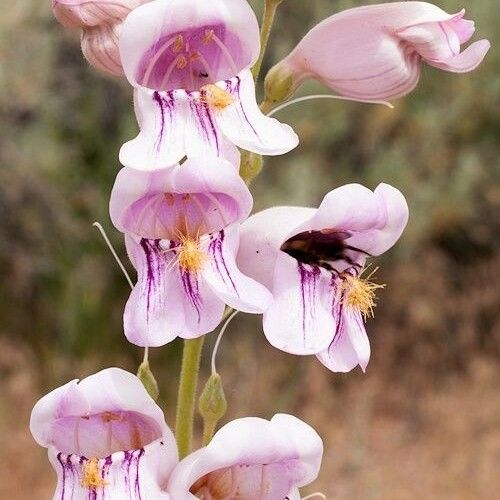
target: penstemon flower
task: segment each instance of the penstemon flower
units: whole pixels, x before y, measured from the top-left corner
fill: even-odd
[[[126,76],[135,89],[136,113],[141,131],[135,139],[124,144],[120,152],[120,161],[124,166],[145,170],[171,166],[186,156],[194,157],[212,154],[225,157],[234,155],[236,146],[261,154],[271,155],[287,153],[298,144],[298,138],[291,128],[263,115],[256,104],[254,81],[250,69],[258,57],[260,45],[257,20],[246,0],[221,0],[213,1],[185,0],[155,0],[134,10],[125,21],[120,40],[121,57]]]
[[[184,500],[200,498],[212,500],[226,500],[239,498],[247,500],[300,500],[299,488],[312,482],[317,477],[322,458],[323,448],[322,440],[310,426],[290,415],[278,414],[269,421],[259,418],[241,418],[227,424],[217,432],[208,446],[193,453],[179,463],[171,475],[168,486],[168,490],[174,500]]]
[[[82,28],[81,41],[82,52],[89,63],[98,69],[116,76],[123,76],[123,71],[119,52],[118,43],[122,22],[131,11],[148,0],[52,0],[52,7],[55,17],[63,26]]]
[[[263,286],[242,274],[236,265],[235,258],[239,243],[239,222],[247,217],[252,207],[252,196],[233,165],[224,160],[213,157],[209,160],[190,159],[180,166],[148,172],[125,168],[119,172],[111,197],[110,210],[114,225],[127,235],[127,247],[132,261],[138,272],[138,281],[125,308],[124,321],[125,334],[130,341],[141,346],[158,346],[166,344],[177,337],[194,338],[212,331],[220,322],[226,305],[250,313],[262,313],[270,302],[271,296]]]
[[[318,475],[323,453],[323,441],[310,426],[290,415],[277,414],[270,421],[253,417],[237,419],[227,424],[218,431],[208,445],[191,454],[179,463],[176,442],[164,419],[162,411],[150,397],[137,377],[118,368],[109,368],[80,381],[72,381],[44,396],[35,406],[32,412],[30,425],[33,436],[40,445],[48,448],[50,460],[57,474],[58,481],[53,500],[138,500],[145,499],[186,500],[190,498],[221,500],[234,498],[270,500],[287,498],[300,499],[299,488],[313,482]]]
[[[487,40],[477,41],[461,52],[461,46],[471,38],[475,30],[473,21],[464,20],[465,9],[456,14],[448,14],[437,6],[424,2],[407,1],[364,6],[351,9],[335,14],[314,27],[288,56],[272,69],[266,80],[267,101],[282,101],[291,96],[298,86],[307,79],[318,79],[340,95],[360,100],[388,100],[403,96],[412,91],[418,83],[422,61],[437,68],[452,72],[461,73],[471,71],[481,63],[490,46]]]
[[[373,315],[378,288],[367,260],[390,249],[400,237],[409,219],[405,197],[395,188],[381,183],[373,192],[359,184],[348,184],[328,193],[318,208],[274,207],[249,217],[254,200],[242,177],[249,182],[263,167],[262,155],[282,155],[298,145],[298,137],[290,127],[264,115],[261,110],[277,112],[290,102],[273,109],[275,103],[288,100],[305,79],[318,79],[339,94],[360,101],[392,99],[409,93],[418,83],[422,62],[452,72],[469,72],[481,62],[491,45],[485,39],[460,49],[474,34],[474,23],[464,19],[464,11],[451,15],[429,3],[411,1],[365,6],[338,13],[313,28],[290,54],[270,71],[265,81],[266,99],[257,106],[254,76],[258,77],[277,8],[283,0],[266,0],[261,31],[247,0],[52,0],[54,15],[65,26],[82,28],[82,51],[89,62],[99,69],[126,77],[134,89],[135,111],[140,131],[136,138],[121,146],[120,160],[124,167],[117,175],[110,202],[110,216],[115,227],[124,234],[128,255],[138,274],[135,286],[100,224],[96,223],[133,289],[124,310],[124,332],[129,341],[146,349],[137,377],[117,368],[106,369],[81,381],[74,380],[43,397],[32,410],[30,429],[36,441],[47,450],[58,479],[54,500],[192,500],[300,500],[299,489],[317,478],[323,455],[323,441],[311,427],[291,415],[278,414],[273,419],[240,418],[215,431],[228,406],[215,358],[225,330],[238,311],[263,315],[263,330],[271,345],[295,355],[314,355],[332,372],[348,372],[359,365],[365,372],[371,354],[364,320]],[[178,337],[185,338],[174,437],[161,410],[147,392],[158,398],[158,385],[149,364],[149,348],[165,345]],[[210,375],[197,405],[203,420],[203,447],[192,452],[194,413],[204,335],[214,330],[225,317],[212,353]],[[246,150],[240,170],[240,148]],[[297,97],[293,102],[324,96]]]
[[[174,436],[166,424],[162,411],[150,397],[137,377],[119,368],[109,368],[80,381],[74,380],[44,396],[35,406],[32,412],[30,426],[33,435],[38,444],[48,448],[49,458],[57,474],[57,485],[53,500],[113,500],[155,498],[169,498],[161,489],[178,461],[177,448]]]
[[[279,207],[269,209],[252,216],[242,225],[241,244],[237,262],[243,271],[268,287],[275,299],[264,315],[263,322],[265,335],[273,346],[292,354],[305,355],[316,354],[322,363],[333,371],[346,372],[359,365],[365,370],[370,356],[370,346],[362,318],[373,313],[375,289],[381,286],[370,282],[363,271],[368,257],[380,255],[395,244],[407,223],[408,209],[405,199],[397,189],[385,184],[379,185],[374,192],[358,184],[351,184],[336,189],[327,194],[319,208]]]

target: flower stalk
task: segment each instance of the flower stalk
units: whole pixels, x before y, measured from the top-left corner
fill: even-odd
[[[182,459],[190,453],[192,446],[194,416],[196,393],[197,389],[201,356],[204,340],[204,336],[194,339],[184,340],[183,354],[177,404],[176,423],[175,429],[180,458]]]
[[[261,29],[261,48],[259,57],[252,70],[253,75],[256,82],[259,76],[262,64],[268,43],[278,6],[282,3],[283,0],[266,0],[265,2],[263,18]]]

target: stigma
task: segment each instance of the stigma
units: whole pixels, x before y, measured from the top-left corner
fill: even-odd
[[[374,317],[374,309],[376,306],[376,290],[385,288],[386,284],[380,284],[370,281],[371,277],[377,269],[375,269],[368,277],[354,276],[352,274],[346,273],[342,276],[343,282],[342,280],[343,301],[346,305],[361,312],[365,320],[370,317]]]
[[[206,254],[200,249],[199,240],[189,237],[183,236],[181,240],[181,244],[178,248],[178,252],[177,259],[180,269],[185,272],[192,272],[196,273],[202,269],[207,258]]]
[[[83,475],[81,483],[83,487],[95,489],[103,487],[107,485],[107,482],[103,478],[99,466],[99,462],[97,458],[92,458],[86,462],[83,466]]]
[[[213,84],[209,84],[201,87],[201,98],[202,102],[206,103],[209,107],[216,110],[221,111],[234,103],[234,97],[227,91]]]

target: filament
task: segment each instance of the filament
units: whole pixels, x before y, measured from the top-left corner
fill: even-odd
[[[181,57],[186,57],[182,54],[179,54],[172,62],[167,69],[167,70],[163,78],[159,87],[158,86],[158,90],[163,90],[163,87],[166,86],[170,78],[172,73],[177,66],[178,63]]]
[[[229,51],[225,45],[215,33],[211,36],[211,40],[213,40],[217,45],[225,56],[231,67],[231,68],[235,75],[239,73],[234,60],[232,56]]]
[[[206,59],[201,53],[202,52],[197,52],[197,59],[195,60],[199,60],[201,64],[202,64],[206,71],[209,76],[210,81],[213,81],[214,79],[212,75],[212,71]]]
[[[101,234],[103,238],[114,258],[129,284],[131,289],[135,288],[134,287],[133,283],[124,265],[120,259],[117,253],[107,235],[102,225],[98,222],[93,222],[93,226],[97,228]]]
[[[328,94],[318,94],[314,95],[310,95],[297,98],[286,102],[276,107],[269,112],[267,116],[271,117],[278,112],[294,104],[310,100],[321,99],[330,99],[346,101],[358,102],[362,102],[370,104],[374,104],[383,105],[391,109],[394,109],[394,106],[390,103],[386,101],[371,100],[367,101],[360,101],[354,98],[339,96]]]
[[[172,37],[163,44],[161,48],[157,51],[151,61],[143,78],[143,85],[148,86],[150,77],[154,68],[154,67],[160,58],[164,53],[172,44],[178,40],[179,35],[175,35],[177,36]]]
[[[237,315],[239,311],[233,310],[229,315],[226,320],[220,331],[215,344],[214,349],[212,353],[211,363],[211,367],[212,375],[214,375],[217,373],[216,366],[216,358],[219,347],[223,336],[226,330],[233,318]]]

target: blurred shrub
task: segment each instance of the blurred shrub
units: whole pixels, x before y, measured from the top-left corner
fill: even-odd
[[[289,155],[268,160],[264,173],[255,184],[257,210],[272,204],[317,204],[328,190],[345,182],[361,182],[371,187],[383,181],[399,187],[406,195],[411,208],[411,221],[402,242],[383,259],[380,279],[390,286],[381,298],[377,319],[369,326],[376,340],[375,361],[389,377],[405,362],[409,378],[465,368],[472,353],[498,356],[498,291],[493,278],[500,270],[498,252],[500,190],[498,160],[499,106],[498,51],[493,49],[480,69],[469,75],[453,75],[426,68],[419,88],[393,110],[367,105],[339,102],[297,105],[280,116],[295,127],[303,140],[300,147]],[[103,222],[123,256],[121,236],[111,230],[106,211],[110,190],[119,165],[116,157],[120,144],[136,133],[129,85],[95,74],[81,58],[77,34],[65,31],[52,18],[49,1],[19,0],[5,9],[0,19],[0,121],[0,205],[3,215],[0,221],[0,334],[32,347],[43,373],[59,379],[73,374],[71,362],[89,355],[107,364],[118,357],[132,368],[140,353],[127,344],[122,334],[121,315],[128,292],[126,284],[91,224],[95,219]],[[282,6],[266,67],[286,54],[310,26],[336,10],[356,5],[351,1],[285,1]],[[468,16],[477,22],[478,34],[497,43],[495,0],[470,1]],[[168,362],[177,350],[165,349],[157,365]],[[441,3],[450,11],[458,11],[463,5],[456,0]],[[258,321],[248,322],[249,334],[254,334]],[[63,367],[54,363],[55,356],[64,359]]]

